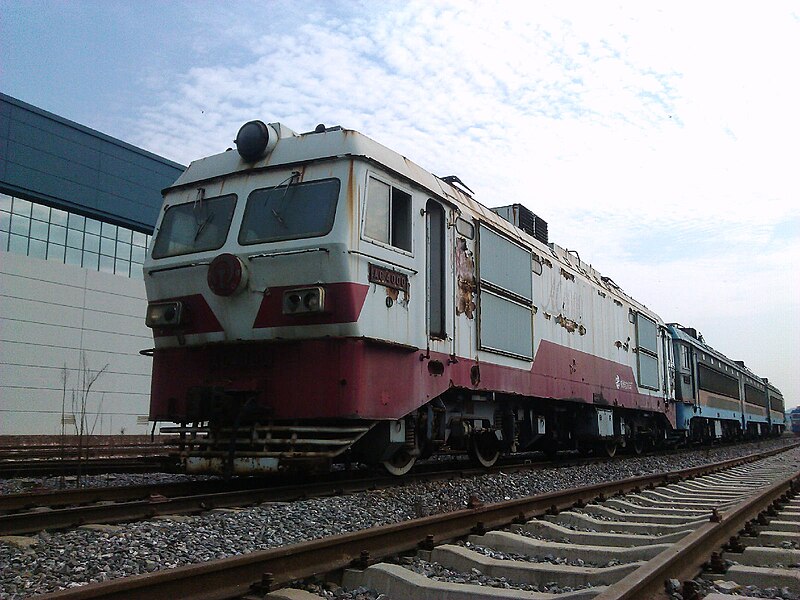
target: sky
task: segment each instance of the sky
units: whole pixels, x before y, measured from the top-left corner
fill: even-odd
[[[230,147],[240,125],[251,119],[278,122],[302,133],[322,123],[358,130],[440,176],[457,174],[486,206],[522,203],[549,223],[550,240],[573,251],[667,321],[697,328],[708,344],[774,382],[792,406],[800,404],[800,91],[800,5],[795,2],[694,1],[661,3],[630,1],[426,2],[318,1],[207,2],[0,0],[0,91],[183,164]]]

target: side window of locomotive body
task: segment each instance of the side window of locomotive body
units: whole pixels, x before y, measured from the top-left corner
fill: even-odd
[[[656,390],[659,389],[658,350],[658,336],[656,322],[640,313],[636,313],[636,320],[637,348],[637,357],[639,376],[639,385],[647,388]]]
[[[162,220],[161,225],[153,246],[152,258],[156,259],[218,249],[225,243],[230,226],[236,202],[236,196],[232,194],[171,206],[167,209]]]
[[[685,370],[690,370],[690,363],[688,347],[683,344],[680,345],[681,367]]]
[[[255,190],[249,195],[238,240],[243,245],[322,236],[328,234],[333,227],[340,187],[340,179],[324,179]]]
[[[380,242],[408,252],[412,252],[411,217],[411,195],[374,177],[370,176],[368,181],[363,232],[364,236],[372,240]]]

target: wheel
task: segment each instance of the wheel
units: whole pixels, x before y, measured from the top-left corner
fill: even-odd
[[[417,459],[417,457],[410,454],[406,448],[401,448],[391,459],[382,462],[383,467],[387,470],[388,473],[394,476],[401,476],[406,474],[412,469]]]
[[[631,443],[631,448],[634,455],[638,456],[642,454],[644,450],[645,443],[644,439],[640,436],[635,436]]]
[[[470,439],[470,444],[469,451],[470,457],[483,467],[487,468],[491,467],[497,462],[500,453],[497,443],[497,439],[493,433],[484,433],[480,434],[473,434]]]
[[[601,456],[603,455],[609,458],[613,458],[616,454],[617,448],[617,443],[614,441],[608,441],[606,442],[600,442],[598,452]]]

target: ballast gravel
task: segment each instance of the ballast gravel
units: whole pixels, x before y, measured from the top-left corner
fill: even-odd
[[[465,508],[472,497],[488,503],[659,472],[687,468],[749,454],[790,443],[790,438],[780,440],[701,450],[690,450],[666,456],[633,457],[594,465],[542,468],[520,473],[494,473],[459,480],[413,483],[398,487],[294,502],[265,504],[240,510],[213,511],[196,516],[142,521],[104,530],[79,529],[62,532],[40,532],[26,548],[0,542],[0,599],[15,599],[104,580],[223,558],[416,518],[421,514],[433,514]]]
[[[582,586],[571,587],[567,586],[560,586],[555,582],[544,582],[537,584],[532,584],[515,582],[504,577],[493,577],[485,575],[478,568],[473,568],[468,572],[460,572],[445,567],[435,562],[426,561],[415,557],[408,565],[404,565],[407,569],[437,581],[484,586],[507,589],[511,589],[558,594],[586,588]]]
[[[80,481],[80,488],[90,488],[145,485],[157,485],[161,484],[219,479],[213,476],[189,475],[162,473],[114,473],[99,475],[83,475]],[[13,494],[47,490],[72,489],[79,487],[77,477],[72,476],[64,477],[31,477],[7,479],[0,479],[0,494]]]

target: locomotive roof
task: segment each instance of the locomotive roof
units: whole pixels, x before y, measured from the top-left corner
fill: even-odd
[[[527,234],[476,200],[460,188],[445,181],[398,153],[356,131],[336,126],[320,131],[298,134],[280,123],[269,124],[279,133],[279,140],[274,149],[257,162],[247,162],[233,149],[193,161],[182,175],[164,193],[176,188],[181,188],[239,173],[251,173],[277,167],[289,167],[314,161],[344,158],[357,158],[378,164],[404,179],[424,188],[433,196],[473,215],[528,247],[532,247],[540,258],[550,260],[554,258],[560,266],[589,281],[596,287],[639,310],[663,324],[663,320],[644,305],[629,296],[609,277],[605,277],[571,251],[552,243],[546,244]]]

